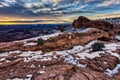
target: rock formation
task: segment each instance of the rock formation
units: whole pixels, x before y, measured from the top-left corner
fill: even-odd
[[[72,26],[75,28],[97,28],[108,32],[111,31],[113,31],[113,24],[110,24],[109,22],[98,20],[99,21],[95,20],[96,21],[92,20],[91,20],[85,17],[81,16],[77,19],[75,21],[74,19]],[[111,33],[112,32],[110,32],[110,33]]]
[[[119,80],[120,78],[120,71],[115,75],[110,76],[105,73],[107,68],[108,69],[113,70],[116,66],[116,65],[120,63],[120,62],[119,58],[112,55],[108,53],[101,54],[101,56],[90,59],[91,58],[81,59],[78,60],[80,64],[86,65],[86,67],[78,67],[75,65],[69,64],[64,62],[64,59],[70,56],[70,55],[74,55],[74,58],[78,58],[76,54],[74,53],[70,54],[71,53],[68,53],[69,55],[64,58],[59,55],[55,54],[49,56],[53,59],[52,60],[44,61],[44,60],[42,61],[36,58],[37,59],[33,60],[32,59],[28,62],[24,61],[25,58],[29,59],[30,58],[41,55],[42,57],[42,54],[38,54],[38,52],[35,56],[35,52],[33,56],[29,55],[27,56],[24,52],[24,55],[23,56],[19,56],[23,53],[21,52],[18,53],[8,53],[8,56],[4,56],[0,57],[0,80],[4,80],[8,79],[13,80],[23,79],[34,80],[49,80],[47,79],[56,80],[100,80],[98,79],[107,80],[114,80],[112,79]],[[48,56],[44,56],[43,58],[47,57],[46,58],[46,60]],[[46,55],[48,54],[49,55],[47,52]],[[56,56],[56,58],[53,57]]]
[[[19,49],[22,51],[26,51],[33,50],[31,51],[42,50],[43,52],[47,52],[59,50],[64,50],[72,48],[73,46],[80,45],[84,45],[90,42],[91,41],[98,39],[99,40],[105,41],[109,40],[109,34],[106,32],[98,29],[92,28],[86,31],[87,32],[79,33],[75,33],[71,34],[65,33],[57,35],[59,36],[52,37],[45,41],[43,42],[45,42],[42,46],[38,45],[30,46],[19,46],[23,44],[22,43],[20,44],[16,43],[13,45],[9,45],[9,47],[4,47],[0,48],[0,50],[1,52],[14,50]]]

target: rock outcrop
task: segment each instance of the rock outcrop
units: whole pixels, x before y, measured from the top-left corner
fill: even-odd
[[[45,43],[41,46],[42,45],[27,46],[20,46],[19,44],[19,46],[16,44],[14,44],[18,46],[11,45],[11,47],[9,44],[9,47],[0,48],[1,53],[3,51],[8,51],[20,49],[22,51],[31,51],[42,50],[44,52],[56,51],[60,50],[64,50],[72,48],[73,46],[80,45],[84,45],[90,42],[91,41],[96,40],[96,39],[105,41],[109,40],[109,34],[106,32],[98,29],[92,28],[86,31],[87,32],[79,33],[75,33],[71,34],[65,33],[57,35],[59,36],[51,37],[45,41]]]
[[[94,21],[82,16],[81,15],[78,19],[74,20],[73,24],[71,25],[75,28],[97,28],[108,32],[114,30],[113,29],[113,24],[109,24],[111,23],[105,21],[97,20]],[[112,32],[110,32],[110,33],[111,33]]]

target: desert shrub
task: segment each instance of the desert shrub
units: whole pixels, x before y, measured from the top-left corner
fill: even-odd
[[[95,51],[99,51],[104,49],[102,48],[105,48],[104,44],[99,42],[95,42],[92,46],[92,50]]]
[[[44,44],[44,40],[41,38],[40,37],[37,41],[37,45],[38,45],[42,46]]]

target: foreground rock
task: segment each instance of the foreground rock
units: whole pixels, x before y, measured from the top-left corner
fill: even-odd
[[[92,52],[91,49],[91,45],[96,41],[92,41],[86,45],[81,45],[75,46],[71,49],[67,49],[62,51],[54,51],[47,53],[43,52],[39,50],[33,51],[26,51],[24,52],[19,50],[19,47],[17,51],[12,51],[1,53],[0,54],[0,80],[51,80],[49,79],[54,80],[100,80],[98,79],[107,80],[120,80],[120,58],[120,48],[119,50],[120,44],[118,43],[107,43],[105,44],[105,48],[101,51]],[[60,38],[55,38],[55,41],[58,41],[59,39]],[[54,39],[54,36],[53,38],[49,38],[48,40]],[[61,37],[64,38],[64,36]]]
[[[106,69],[114,70],[113,69],[117,66],[115,65],[119,64],[119,59],[117,57],[113,56],[108,53],[105,53],[103,54],[99,57],[91,58],[93,59],[88,58],[81,60],[83,59],[78,60],[80,63],[86,65],[85,67],[79,67],[75,65],[68,63],[64,62],[64,61],[69,55],[64,58],[62,57],[58,57],[54,59],[45,61],[38,61],[36,57],[36,60],[32,60],[28,62],[26,62],[24,61],[24,57],[19,57],[21,53],[17,54],[16,52],[16,57],[17,58],[13,60],[9,58],[10,56],[15,54],[15,53],[13,53],[5,57],[1,58],[0,59],[3,59],[0,62],[0,80],[20,80],[50,80],[48,79],[55,80],[100,80],[98,79],[107,80],[114,80],[112,79],[118,80],[120,79],[119,74],[120,76],[120,71],[112,76],[107,75],[106,73]],[[15,57],[15,56],[10,57],[13,58]],[[74,58],[77,58],[77,56],[75,57],[74,55]],[[73,54],[75,55],[74,52]],[[53,56],[55,56],[54,54]],[[51,56],[52,58],[52,55]],[[29,60],[29,57],[28,58]]]

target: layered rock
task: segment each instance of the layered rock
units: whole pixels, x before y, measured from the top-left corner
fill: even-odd
[[[114,69],[119,62],[119,59],[116,57],[109,54],[104,54],[100,57],[96,57],[92,59],[87,59],[79,60],[80,63],[86,65],[86,67],[78,67],[74,65],[70,64],[64,62],[64,58],[54,59],[46,61],[42,61],[32,60],[28,62],[24,62],[24,57],[18,57],[21,53],[18,54],[16,53],[16,59],[12,60],[9,58],[8,57],[14,58],[15,56],[11,56],[15,54],[15,53],[11,54],[6,57],[3,57],[6,59],[1,63],[0,65],[0,78],[1,80],[12,79],[16,80],[21,79],[28,79],[29,77],[29,80],[43,80],[47,79],[58,80],[91,80],[103,79],[104,80],[114,80],[112,79],[118,80],[120,79],[119,74],[120,76],[120,70],[116,75],[110,76],[109,77],[106,73],[105,75],[105,70],[109,68],[110,70]],[[74,58],[76,58],[75,55]],[[9,59],[9,63],[8,61]]]
[[[41,46],[41,45],[25,46],[19,45],[19,47],[16,43],[14,44],[18,46],[16,46],[12,45],[8,47],[1,48],[1,53],[2,51],[6,51],[17,50],[18,49],[22,51],[31,51],[42,50],[43,52],[47,52],[60,50],[64,50],[72,48],[73,46],[80,45],[84,45],[93,40],[100,39],[98,40],[102,40],[104,41],[109,40],[109,36],[107,32],[97,29],[93,28],[94,29],[90,29],[85,32],[81,33],[74,33],[70,34],[66,33],[60,34],[58,36],[52,37],[46,40],[44,44]]]
[[[97,28],[108,32],[114,30],[113,29],[113,24],[111,24],[108,22],[99,20],[97,21],[98,20],[94,21],[82,16],[81,15],[78,19],[74,20],[72,26],[75,28]],[[111,33],[112,32],[110,32],[110,33]]]

